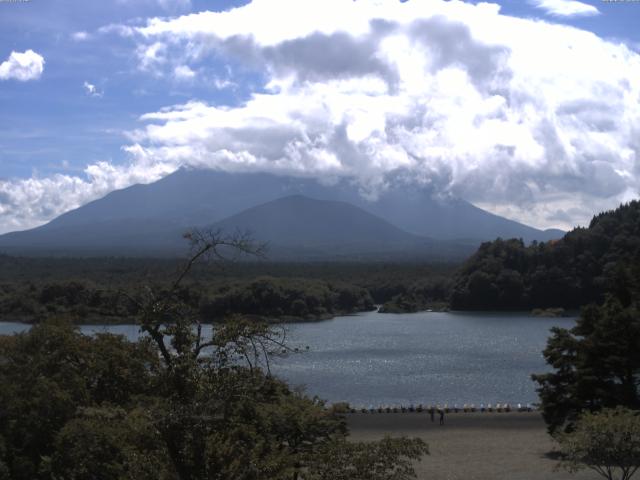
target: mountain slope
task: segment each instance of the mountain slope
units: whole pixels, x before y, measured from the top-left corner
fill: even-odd
[[[250,230],[254,236],[268,242],[284,246],[319,246],[343,244],[407,244],[426,243],[426,239],[406,233],[382,219],[348,203],[313,199],[299,195],[294,195],[275,200],[246,210],[215,224],[214,227],[227,231],[240,230]]]
[[[173,250],[184,245],[177,233],[198,225],[209,225],[251,208],[291,195],[300,195],[326,201],[340,201],[362,209],[411,234],[440,240],[463,239],[471,245],[498,237],[509,238],[513,237],[522,238],[526,241],[557,238],[559,232],[544,232],[492,214],[459,199],[435,200],[428,189],[408,186],[401,182],[384,192],[374,201],[369,201],[359,194],[358,188],[345,179],[331,185],[323,185],[314,180],[280,176],[264,173],[231,173],[215,171],[181,170],[157,182],[147,185],[138,185],[110,193],[105,197],[62,215],[47,224],[32,230],[0,236],[0,248],[6,251],[23,250],[73,251],[118,253],[122,250]],[[334,229],[333,235],[337,235],[340,229]]]
[[[412,258],[431,259],[458,259],[468,256],[473,250],[473,246],[466,243],[437,241],[405,232],[386,221],[360,208],[344,202],[312,199],[301,195],[291,195],[245,210],[211,226],[215,230],[219,229],[226,232],[250,230],[254,238],[268,242],[268,257],[274,259],[331,259],[408,260]]]
[[[181,170],[153,184],[133,186],[110,194],[103,198],[59,217],[51,222],[51,226],[63,226],[91,223],[98,219],[104,220],[135,219],[153,220],[161,219],[185,226],[199,225],[207,221],[215,222],[248,208],[285,196],[297,194],[323,200],[343,201],[364,209],[413,234],[440,239],[456,239],[491,240],[497,237],[544,241],[561,236],[561,231],[542,231],[490,213],[459,199],[434,199],[428,188],[399,183],[381,194],[375,201],[369,201],[358,192],[358,188],[346,180],[330,185],[323,185],[312,179],[279,176],[266,173],[234,173],[206,170]]]

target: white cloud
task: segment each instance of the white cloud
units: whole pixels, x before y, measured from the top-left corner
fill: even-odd
[[[246,6],[226,12],[205,12],[172,19],[153,19],[138,30],[142,46],[162,44],[176,52],[181,47],[184,62],[206,61],[207,55],[222,56],[267,75],[266,93],[255,94],[241,105],[223,108],[197,101],[143,116],[148,125],[134,134],[135,143],[150,157],[219,168],[276,170],[304,175],[354,175],[367,185],[384,185],[388,173],[402,168],[439,192],[455,194],[541,226],[556,224],[566,226],[588,219],[567,206],[578,199],[596,210],[639,192],[640,148],[637,133],[640,129],[640,57],[625,46],[572,27],[502,15],[497,5],[456,2],[328,1],[324,2],[283,1],[278,5],[289,14],[290,22],[278,22],[279,11],[269,1],[257,0]],[[560,222],[560,212],[572,211],[575,218]]]
[[[71,38],[75,41],[82,42],[80,41],[85,41],[91,38],[91,36],[88,32],[84,31],[78,31],[71,34]]]
[[[174,171],[177,166],[166,163],[154,162],[137,156],[136,162],[120,166],[107,162],[97,162],[86,167],[83,176],[59,174],[44,178],[34,177],[27,179],[0,180],[0,233],[30,228],[43,223],[65,212],[101,197],[114,190],[124,188],[132,184],[153,182]]]
[[[530,0],[530,3],[536,7],[543,10],[549,15],[562,17],[585,16],[592,16],[600,14],[600,12],[597,7],[586,3],[574,0]]]
[[[141,70],[153,73],[159,74],[160,67],[167,62],[167,45],[161,42],[156,42],[149,45],[141,45],[137,48],[136,53],[139,60],[139,66]]]
[[[190,80],[194,78],[196,74],[189,66],[185,65],[180,65],[175,67],[173,72],[174,76],[177,80]]]
[[[234,82],[228,79],[221,78],[217,77],[216,76],[213,80],[213,84],[217,90],[222,90],[230,88],[236,88],[238,87],[237,83]]]
[[[98,89],[95,85],[86,81],[83,83],[83,87],[87,95],[93,97],[102,97],[104,93],[104,92]]]
[[[22,53],[13,51],[7,60],[0,64],[0,80],[7,80],[14,79],[20,81],[36,80],[40,78],[43,72],[45,62],[43,57],[32,50],[28,50]]]
[[[492,210],[538,226],[574,226],[595,212],[637,195],[640,190],[640,56],[622,44],[601,39],[594,34],[564,25],[501,15],[497,4],[412,0],[406,1],[281,0],[275,9],[272,1],[258,0],[227,12],[205,12],[169,19],[151,19],[143,26],[122,30],[137,41],[136,50],[142,70],[173,76],[177,65],[198,73],[211,57],[226,60],[266,81],[241,104],[220,106],[200,100],[172,106],[142,116],[140,128],[131,133],[127,150],[136,173],[150,167],[150,175],[136,177],[106,163],[96,167],[102,174],[76,181],[83,187],[67,187],[67,177],[50,187],[40,181],[33,189],[79,189],[86,194],[71,196],[76,204],[144,176],[145,181],[184,165],[240,170],[263,170],[317,177],[354,176],[369,193],[385,187],[400,172],[440,194],[454,194]],[[29,216],[15,200],[8,216],[44,220],[46,215]],[[43,195],[24,205],[35,205],[49,197]],[[235,82],[242,79],[229,74],[221,80]]]
[[[96,33],[103,35],[114,34],[119,35],[123,37],[132,37],[135,33],[135,28],[127,25],[117,24],[109,24],[99,28]]]

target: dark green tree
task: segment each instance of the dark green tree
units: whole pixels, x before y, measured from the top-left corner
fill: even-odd
[[[611,295],[602,307],[593,305],[584,308],[575,327],[571,329],[554,328],[544,353],[545,358],[554,371],[546,374],[533,375],[533,379],[537,382],[543,415],[551,433],[563,427],[571,429],[574,422],[583,411],[595,411],[607,407],[612,408],[620,405],[635,409],[640,408],[638,389],[640,378],[640,313],[634,303],[627,306]]]
[[[0,438],[0,459],[14,480],[48,478],[43,471],[43,460],[54,454],[56,438],[62,428],[77,415],[79,409],[92,406],[109,405],[131,406],[142,396],[149,395],[154,389],[154,380],[151,374],[157,367],[157,356],[147,342],[130,343],[122,337],[103,334],[92,337],[83,336],[70,323],[63,321],[50,321],[33,327],[29,332],[17,335],[0,337]]]
[[[576,228],[559,239],[543,243],[533,243],[528,246],[518,239],[500,239],[485,243],[462,265],[454,276],[450,298],[451,308],[459,310],[481,309],[486,310],[527,309],[560,307],[576,308],[593,302],[603,304],[606,293],[614,291],[620,278],[620,269],[627,270],[632,264],[637,269],[640,264],[640,201],[632,201],[616,209],[594,216],[588,228]]]

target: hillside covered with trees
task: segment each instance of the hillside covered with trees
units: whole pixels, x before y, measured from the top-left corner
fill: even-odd
[[[587,228],[577,228],[568,233],[561,240],[542,243],[534,242],[527,247],[522,240],[515,239],[507,240],[500,239],[482,244],[478,251],[458,270],[453,281],[450,303],[454,310],[518,310],[555,307],[576,308],[591,303],[603,303],[605,292],[614,292],[626,277],[635,275],[640,266],[640,201],[633,201],[614,210],[601,213],[594,217]]]

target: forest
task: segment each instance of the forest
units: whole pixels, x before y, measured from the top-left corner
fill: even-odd
[[[456,265],[445,263],[440,264],[376,263],[285,263],[241,261],[224,265],[204,264],[194,266],[193,272],[181,288],[181,298],[199,311],[203,322],[217,322],[232,314],[252,315],[270,321],[311,321],[325,319],[337,315],[373,310],[376,304],[391,303],[401,297],[420,298],[420,305],[425,305],[422,299],[433,293],[440,302],[446,302],[448,280]],[[179,260],[157,259],[101,258],[28,258],[1,256],[0,261],[0,315],[5,320],[33,323],[62,315],[76,323],[132,323],[138,313],[136,303],[148,289],[159,291],[166,287],[162,280],[174,276],[180,264]]]
[[[535,242],[528,246],[518,239],[504,240],[500,239],[482,244],[479,249],[454,275],[450,297],[451,308],[457,310],[527,310],[535,308],[561,307],[574,309],[590,303],[603,303],[605,292],[615,291],[626,275],[634,275],[630,270],[640,269],[640,202],[633,201],[614,210],[601,213],[594,217],[587,228],[576,228],[559,240],[542,243]]]

